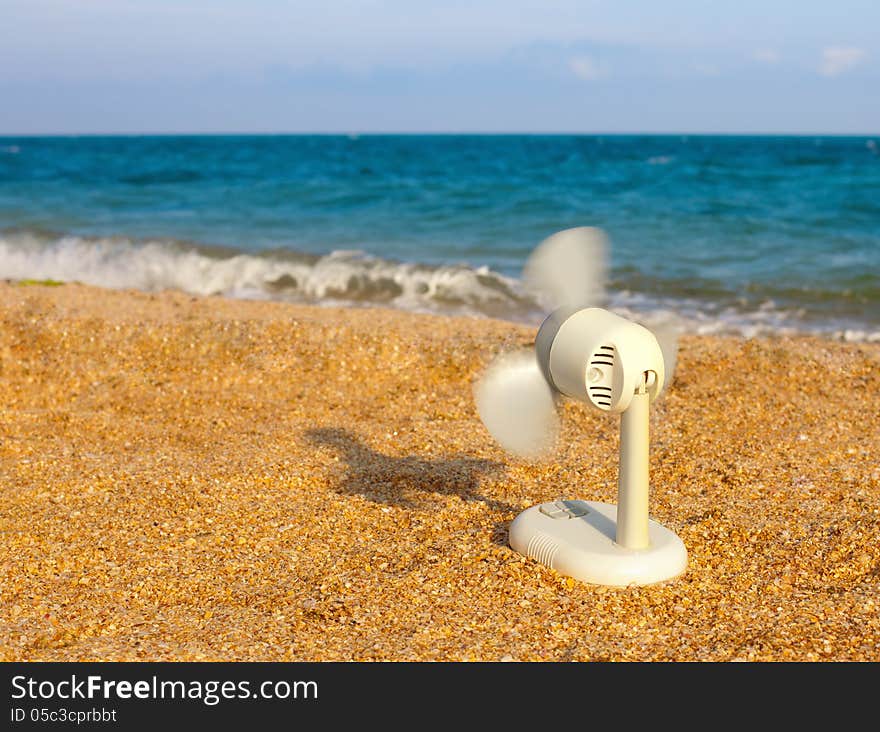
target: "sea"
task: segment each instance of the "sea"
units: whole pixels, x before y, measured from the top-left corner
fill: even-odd
[[[849,341],[880,341],[880,136],[536,135],[351,135],[0,137],[0,279],[78,282],[107,287],[364,307],[378,306],[539,324],[549,305],[522,284],[522,269],[530,252],[549,234],[574,226],[601,226],[611,240],[607,308],[636,319],[661,314],[686,332],[754,337],[805,333]]]

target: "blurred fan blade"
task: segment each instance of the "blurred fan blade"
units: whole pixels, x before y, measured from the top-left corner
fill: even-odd
[[[539,458],[553,447],[558,433],[559,423],[554,393],[542,374],[533,350],[502,354],[492,362],[475,386],[474,393],[478,413],[489,432],[503,448],[521,457],[532,459]]]
[[[527,260],[523,274],[526,285],[540,295],[550,309],[559,308],[602,307],[605,299],[605,287],[608,265],[608,237],[602,229],[594,227],[576,227],[557,232],[541,242]]]
[[[663,357],[665,375],[663,387],[661,393],[665,392],[671,385],[674,378],[677,361],[679,335],[682,330],[670,319],[662,319],[644,323],[645,327],[652,331],[659,344]]]

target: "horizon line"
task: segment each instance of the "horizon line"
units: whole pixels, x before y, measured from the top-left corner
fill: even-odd
[[[688,136],[723,137],[868,137],[880,135],[880,131],[840,132],[818,131],[631,131],[503,131],[467,130],[453,131],[359,131],[355,130],[321,131],[191,131],[145,131],[137,132],[105,131],[70,132],[12,132],[0,131],[0,138],[12,137],[53,138],[77,137],[209,137],[240,136],[244,137],[319,136],[485,136],[639,136],[672,137]]]

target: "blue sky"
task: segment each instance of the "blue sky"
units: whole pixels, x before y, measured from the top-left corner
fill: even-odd
[[[0,133],[297,132],[668,132],[870,133],[880,132],[880,3],[875,0],[698,2],[694,0],[655,1],[451,0],[442,3],[390,0],[325,0],[313,3],[268,0],[3,0],[0,10]]]

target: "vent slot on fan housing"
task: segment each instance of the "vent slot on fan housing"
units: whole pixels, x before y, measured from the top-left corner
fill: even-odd
[[[610,410],[614,401],[614,369],[617,357],[616,350],[613,345],[602,345],[591,355],[587,369],[586,378],[589,398],[594,405],[606,411]]]

